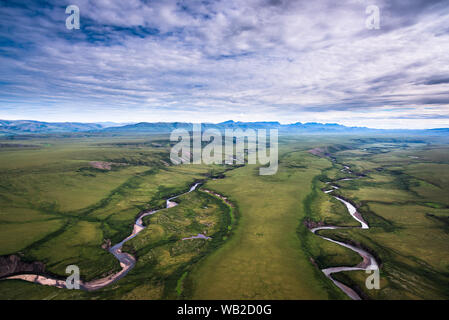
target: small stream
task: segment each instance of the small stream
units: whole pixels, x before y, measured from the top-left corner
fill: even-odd
[[[135,257],[128,253],[121,251],[123,244],[135,237],[146,227],[143,224],[143,218],[150,215],[154,214],[162,209],[142,213],[136,220],[131,234],[120,242],[109,248],[109,252],[114,255],[119,262],[122,269],[116,273],[103,278],[94,280],[87,282],[80,281],[80,289],[91,291],[101,289],[122,278],[135,266],[136,261]],[[322,272],[338,287],[351,298],[355,300],[361,300],[360,296],[351,288],[332,278],[332,274],[344,271],[369,270],[374,270],[379,268],[378,264],[374,257],[368,252],[362,249],[349,244],[331,239],[316,233],[321,230],[331,230],[348,228],[349,227],[327,226],[323,226],[310,229],[311,232],[325,240],[332,242],[356,252],[364,259],[358,266],[336,267],[322,269]],[[1,280],[14,279],[18,279],[44,285],[52,286],[60,288],[67,288],[65,280],[58,279],[46,276],[35,274],[20,274],[4,278]],[[335,195],[334,198],[343,203],[352,217],[360,223],[360,229],[369,229],[369,227],[355,207],[347,201]],[[195,190],[201,183],[195,183],[187,192],[177,195],[166,200],[166,208],[172,208],[178,204],[172,200]],[[181,239],[183,240],[198,239],[202,239],[206,240],[211,238],[199,233],[198,235]],[[324,193],[329,194],[339,188],[331,184],[329,190],[325,190]],[[353,178],[346,178],[335,181],[344,181],[353,180]],[[345,166],[343,170],[350,172],[349,167]],[[211,191],[205,190],[205,192],[211,193]]]
[[[332,276],[332,274],[345,271],[375,270],[380,268],[376,260],[370,253],[365,250],[355,246],[319,235],[317,232],[321,230],[327,230],[344,229],[350,227],[327,226],[323,226],[310,229],[311,232],[325,240],[332,242],[356,252],[363,258],[362,262],[356,266],[351,267],[349,266],[325,268],[321,270],[331,281],[353,300],[361,300],[361,297],[351,288],[336,280]],[[354,206],[347,201],[335,195],[334,198],[343,203],[346,207],[349,213],[354,219],[360,223],[360,229],[369,229],[369,226]],[[324,193],[329,194],[338,188],[337,186],[331,185],[331,189],[323,191]],[[336,181],[346,181],[353,180],[353,178],[345,178]],[[351,173],[348,166],[344,166],[344,171]]]
[[[154,214],[162,209],[142,213],[136,220],[131,234],[120,242],[110,248],[109,247],[109,252],[114,255],[119,262],[122,269],[116,273],[103,278],[94,280],[87,282],[80,281],[80,289],[91,291],[101,289],[122,278],[135,266],[136,261],[135,257],[128,253],[121,251],[123,244],[130,240],[139,234],[145,227],[143,224],[143,218],[150,215]],[[43,285],[53,286],[60,288],[67,288],[66,281],[46,276],[34,274],[20,274],[4,278],[1,280],[14,279],[18,279]],[[166,200],[166,208],[171,208],[177,205],[173,200],[183,195],[194,191],[201,183],[195,183],[188,191],[170,198]],[[209,238],[199,234],[190,238],[181,239],[184,240],[198,238],[204,239]]]

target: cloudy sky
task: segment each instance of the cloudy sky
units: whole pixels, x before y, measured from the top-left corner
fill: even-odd
[[[0,1],[0,119],[30,119],[48,121],[118,122],[161,121],[219,122],[231,119],[236,121],[327,122],[382,128],[416,128],[449,127],[449,1],[423,0],[349,0],[345,1],[257,0],[128,0]],[[80,8],[80,29],[67,30],[65,9],[72,3]],[[380,29],[368,29],[365,22],[370,16],[365,10],[372,4],[380,9]]]

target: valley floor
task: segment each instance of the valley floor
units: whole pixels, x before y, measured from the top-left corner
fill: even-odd
[[[45,265],[44,273],[64,279],[66,265],[79,265],[83,281],[97,279],[120,270],[119,262],[104,248],[122,241],[132,230],[134,221],[141,212],[164,207],[167,198],[185,192],[193,183],[202,181],[200,189],[177,198],[178,206],[161,210],[142,221],[148,227],[124,245],[123,250],[136,257],[136,265],[125,277],[105,288],[94,292],[61,289],[15,280],[0,280],[0,299],[350,299],[321,272],[323,268],[358,265],[362,258],[353,251],[314,235],[307,227],[315,225],[359,226],[342,203],[323,191],[330,181],[338,181],[332,194],[350,200],[371,228],[367,230],[352,228],[320,231],[320,235],[367,249],[380,261],[380,290],[368,290],[365,286],[366,272],[340,272],[333,277],[355,290],[364,299],[447,299],[449,278],[449,203],[446,196],[449,188],[449,145],[436,138],[357,137],[345,136],[280,137],[279,171],[274,176],[260,176],[257,166],[169,165],[169,144],[166,136],[84,137],[32,139],[33,148],[19,148],[25,141],[0,149],[0,255],[7,259],[13,254],[25,264],[37,261]],[[6,275],[4,266],[0,266],[0,276]]]

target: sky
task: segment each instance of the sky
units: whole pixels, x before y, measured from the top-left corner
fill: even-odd
[[[382,0],[313,1],[265,0],[165,0],[161,1],[127,0],[11,1],[0,0],[0,119],[24,119],[45,121],[112,122],[147,122],[170,121],[203,122],[240,121],[319,122],[378,128],[424,128],[449,127],[449,1],[423,0],[392,1]],[[66,29],[67,5],[77,5],[80,10],[80,29]],[[379,8],[379,29],[367,28],[367,20],[372,23],[372,11],[366,11],[370,5]]]

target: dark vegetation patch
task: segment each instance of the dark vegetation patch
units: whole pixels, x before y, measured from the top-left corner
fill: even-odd
[[[426,217],[438,222],[441,226],[443,230],[447,233],[449,233],[449,216],[439,216],[428,213],[426,213]]]
[[[4,143],[0,143],[0,149],[14,149],[31,148],[40,148],[42,147],[38,145],[26,144],[20,144]]]

